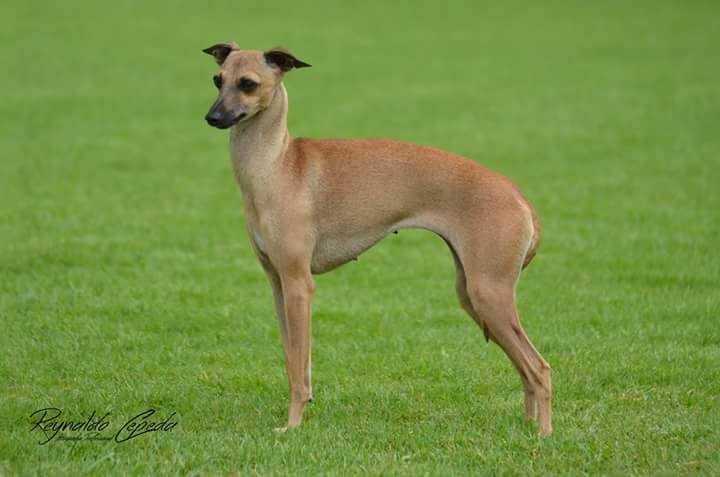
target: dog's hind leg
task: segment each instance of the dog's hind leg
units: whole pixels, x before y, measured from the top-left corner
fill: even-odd
[[[515,304],[513,287],[497,283],[482,277],[474,276],[468,278],[467,291],[476,315],[487,329],[490,339],[499,345],[509,358],[519,373],[523,383],[525,392],[525,411],[528,418],[537,418],[539,422],[539,431],[541,435],[550,435],[552,431],[551,420],[551,388],[550,367],[534,347],[520,324]]]
[[[538,419],[540,435],[548,435],[552,432],[551,419],[551,386],[550,367],[534,347],[520,324],[515,302],[515,287],[527,254],[530,250],[535,232],[528,209],[518,202],[508,201],[503,214],[483,215],[482,211],[466,214],[463,218],[462,226],[453,227],[451,245],[458,269],[457,288],[462,306],[484,330],[487,337],[501,347],[520,375],[524,389],[524,406],[527,419]]]
[[[467,281],[464,268],[455,250],[449,241],[445,240],[452,254],[456,268],[456,290],[461,307],[482,329],[486,340],[489,340],[488,330],[479,318],[474,310],[469,296],[467,292]]]
[[[453,256],[456,268],[456,290],[461,306],[483,331],[486,340],[498,341],[492,335],[487,325],[473,307],[472,301],[468,293],[467,279],[463,265],[451,244],[446,240]],[[522,380],[524,392],[525,417],[529,421],[537,420],[537,402],[535,394],[535,388],[525,374],[516,366]]]

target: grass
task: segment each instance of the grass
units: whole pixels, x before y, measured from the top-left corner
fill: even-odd
[[[452,2],[365,2],[347,7],[338,2],[217,2],[162,5],[149,2],[5,2],[1,7],[0,139],[0,475],[137,474],[307,474],[360,475],[537,474],[680,475],[720,473],[720,260],[717,252],[720,233],[720,6],[715,2],[518,2],[476,4]],[[520,381],[497,346],[489,345],[455,302],[452,259],[440,239],[418,230],[390,237],[352,264],[319,278],[314,311],[314,402],[301,429],[281,436],[270,431],[285,420],[287,388],[269,288],[245,238],[241,201],[229,165],[226,134],[208,128],[201,119],[213,98],[212,62],[200,49],[228,38],[255,49],[282,44],[315,67],[289,74],[290,130],[297,136],[326,137],[383,136],[430,144],[474,158],[514,179],[536,206],[544,226],[543,245],[518,289],[523,325],[554,369],[554,437],[542,441],[522,418]],[[113,426],[152,406],[164,415],[177,411],[178,426],[171,432],[146,435],[123,444],[55,441],[41,447],[28,417],[36,408],[59,406],[69,418],[111,411]]]

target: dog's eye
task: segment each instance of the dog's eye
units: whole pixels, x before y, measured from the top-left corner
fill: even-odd
[[[214,77],[213,75],[213,82],[215,86],[219,89],[222,85],[222,79],[219,75],[215,75]]]
[[[241,91],[246,92],[250,92],[257,88],[258,84],[258,83],[248,78],[241,78],[238,84],[238,87]]]

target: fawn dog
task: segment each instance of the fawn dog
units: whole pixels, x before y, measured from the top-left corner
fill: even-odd
[[[306,403],[312,399],[310,342],[311,328],[311,303],[315,289],[313,274],[326,272],[354,259],[391,232],[406,228],[429,229],[447,242],[457,267],[456,288],[461,306],[483,330],[486,338],[500,345],[518,371],[523,384],[526,419],[538,421],[540,435],[551,434],[551,368],[534,347],[521,326],[515,304],[515,287],[521,271],[531,261],[538,247],[540,228],[534,209],[509,180],[468,159],[433,148],[393,140],[292,138],[287,129],[288,100],[282,77],[291,70],[311,66],[280,47],[266,51],[242,50],[234,43],[219,43],[202,51],[213,56],[220,69],[212,78],[220,93],[204,119],[218,129],[230,129],[230,153],[235,177],[242,191],[247,227],[251,245],[271,283],[284,351],[290,394],[287,425],[281,431],[299,426]]]

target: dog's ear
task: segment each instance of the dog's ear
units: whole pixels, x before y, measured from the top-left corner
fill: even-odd
[[[202,50],[203,52],[213,56],[218,65],[222,65],[225,60],[232,50],[238,49],[238,45],[233,42],[228,43],[219,43]]]
[[[263,53],[266,63],[271,66],[279,68],[284,73],[294,68],[310,67],[311,65],[298,59],[287,50],[283,48],[277,47]]]

